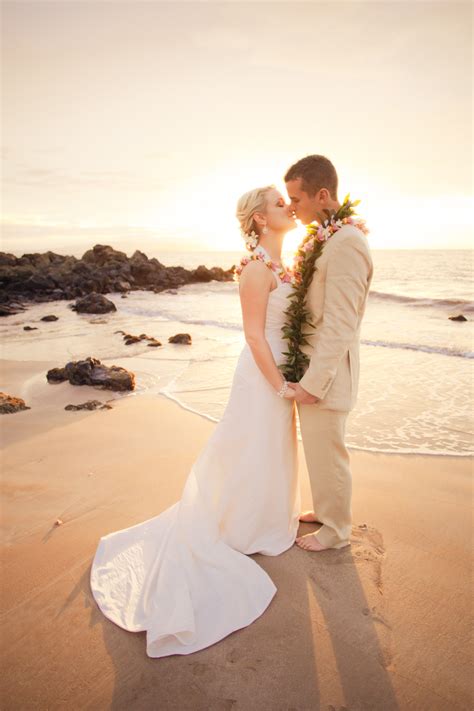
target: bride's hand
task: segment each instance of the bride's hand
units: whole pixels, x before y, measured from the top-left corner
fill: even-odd
[[[289,381],[288,386],[288,387],[284,395],[284,399],[294,400],[296,392],[295,384],[290,382]]]

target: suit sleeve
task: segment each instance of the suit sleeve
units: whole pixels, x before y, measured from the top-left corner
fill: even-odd
[[[299,384],[308,392],[321,399],[325,397],[336,375],[338,365],[347,352],[359,326],[359,313],[366,297],[371,261],[363,241],[352,237],[339,242],[328,260],[327,269],[323,317],[319,330],[316,346],[313,352],[308,369]]]

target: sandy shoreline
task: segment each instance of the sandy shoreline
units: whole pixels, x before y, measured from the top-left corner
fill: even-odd
[[[277,584],[278,592],[265,614],[251,626],[202,651],[189,656],[152,660],[145,655],[144,633],[132,634],[119,629],[100,614],[90,593],[88,581],[91,561],[100,536],[155,516],[178,499],[190,466],[215,425],[161,397],[142,395],[112,401],[113,409],[93,412],[64,412],[64,405],[94,399],[111,401],[114,393],[64,384],[52,386],[37,377],[56,364],[2,361],[1,389],[20,397],[29,391],[31,410],[2,417],[2,657],[2,709],[243,709],[370,709],[467,709],[471,708],[469,557],[472,458],[389,455],[353,451],[354,513],[353,544],[350,549],[311,555],[295,547],[276,558],[255,556]],[[308,477],[301,453],[301,486],[304,506],[310,505]],[[55,528],[57,517],[65,523]]]

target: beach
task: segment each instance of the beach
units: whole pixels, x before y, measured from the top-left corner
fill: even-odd
[[[2,390],[16,396],[28,382],[34,408],[2,417],[2,709],[178,709],[182,710],[273,709],[356,711],[396,709],[433,710],[471,709],[470,605],[469,584],[471,531],[470,520],[472,459],[468,457],[390,454],[351,449],[353,480],[353,544],[347,549],[311,554],[294,547],[277,557],[253,556],[274,580],[278,592],[265,613],[250,626],[193,655],[153,659],[146,657],[144,633],[128,633],[108,621],[98,610],[89,588],[90,566],[100,537],[157,515],[178,500],[191,465],[216,424],[153,391],[125,397],[89,386],[48,385],[44,373],[60,363],[47,360],[2,360]],[[93,399],[111,403],[111,410],[65,412],[64,405]],[[300,481],[304,509],[312,506],[303,453],[300,449]],[[310,524],[300,526],[303,533],[314,529]]]
[[[0,422],[1,640],[0,711],[474,711],[472,612],[472,521],[474,441],[474,290],[472,172],[472,4],[443,2],[175,2],[10,0],[2,6],[2,242],[0,254]],[[346,418],[331,410],[322,429],[309,432],[310,448],[332,463],[328,474],[312,464],[313,503],[298,416],[295,429],[290,402],[279,400],[276,369],[298,364],[295,343],[313,344],[311,368],[322,411],[339,386],[356,405]],[[347,457],[336,430],[342,422],[352,473],[350,546],[310,553],[293,540],[318,531],[319,525],[299,522],[298,510],[314,512],[347,536]],[[276,278],[254,263],[239,284],[239,272],[258,242]],[[328,506],[321,481],[333,476]]]

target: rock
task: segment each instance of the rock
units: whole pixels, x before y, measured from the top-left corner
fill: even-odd
[[[180,344],[191,345],[192,343],[192,339],[190,334],[184,333],[179,333],[169,338],[168,341],[169,343]]]
[[[106,403],[104,404],[98,400],[91,400],[84,403],[76,405],[72,404],[65,406],[64,410],[71,410],[75,411],[80,410],[86,410],[109,409],[113,409],[112,406]]]
[[[30,407],[26,405],[23,399],[12,396],[0,391],[0,414],[10,414],[21,411],[31,409]]]
[[[226,271],[219,267],[214,267],[210,269],[204,266],[205,265],[201,265],[192,272],[192,280],[196,282],[207,282],[215,280],[218,281],[230,281],[230,276],[231,270]]]
[[[19,313],[25,309],[21,309],[10,304],[0,304],[0,316],[4,316],[15,315]]]
[[[195,271],[194,269],[193,275],[196,281],[201,282],[208,282],[213,279],[212,275],[210,271],[206,266],[200,265]]]
[[[76,302],[71,308],[79,313],[92,313],[97,314],[106,313],[117,310],[115,305],[113,302],[102,295],[95,292],[92,292],[86,296],[76,301]]]
[[[460,322],[465,322],[468,320],[463,314],[459,314],[459,315],[449,317],[449,320]]]
[[[131,285],[128,281],[122,280],[118,280],[120,281],[115,282],[114,287],[116,292],[126,292],[130,290],[131,289]]]
[[[15,266],[17,262],[17,257],[10,253],[6,253],[2,252],[1,254],[0,252],[0,266]]]
[[[23,330],[27,331],[38,330],[38,328],[37,327],[25,326],[24,325]]]
[[[162,344],[161,342],[154,339],[149,343],[148,342],[148,347],[158,347],[162,346]]]
[[[9,253],[0,253],[0,316],[14,315],[25,308],[21,306],[15,307],[11,302],[12,297],[21,298],[40,303],[62,299],[72,301],[86,297],[93,293],[102,295],[112,292],[121,292],[121,298],[126,298],[126,292],[135,289],[142,289],[157,293],[167,290],[173,292],[179,287],[185,284],[215,280],[220,281],[233,281],[233,271],[215,267],[210,269],[202,265],[195,270],[188,270],[178,266],[166,267],[154,257],[149,259],[144,252],[136,250],[130,258],[123,252],[116,250],[112,246],[98,244],[84,253],[80,259],[69,255],[58,255],[53,252],[26,254],[19,258]]]
[[[81,261],[99,266],[103,266],[107,264],[114,263],[127,262],[128,260],[126,253],[114,249],[110,246],[97,244],[91,249],[84,253]]]
[[[58,317],[54,315],[46,315],[39,320],[47,322],[57,321],[58,319]]]
[[[44,275],[40,273],[36,272],[29,277],[25,282],[23,286],[29,292],[51,292],[55,289],[56,285],[54,279],[49,275]]]
[[[117,391],[133,390],[135,387],[135,377],[133,373],[119,366],[106,366],[101,364],[100,360],[92,357],[79,361],[68,362],[64,368],[55,368],[48,371],[46,376],[48,381],[52,383],[68,380],[73,385],[89,385]]]
[[[121,298],[124,299],[128,298],[127,294],[123,294],[122,293]]]
[[[138,336],[133,336],[135,335],[128,334],[123,331],[115,331],[115,333],[122,333],[124,339],[125,345],[130,345],[141,342],[141,341],[146,340],[152,341],[156,345],[163,345],[153,337],[143,333]]]
[[[175,295],[179,294],[177,293],[179,292],[175,289],[170,289],[165,291],[166,294]]]
[[[53,368],[48,371],[46,376],[49,383],[57,383],[62,382],[68,380],[68,377],[66,373],[65,368]]]

